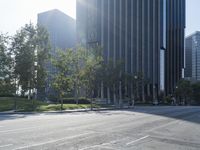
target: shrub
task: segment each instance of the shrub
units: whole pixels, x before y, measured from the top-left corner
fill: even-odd
[[[64,104],[76,104],[76,100],[73,98],[64,98],[63,101]],[[82,97],[83,98],[78,98],[79,105],[80,104],[90,104],[90,100]]]

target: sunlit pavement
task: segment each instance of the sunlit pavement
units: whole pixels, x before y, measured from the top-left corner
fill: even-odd
[[[82,112],[66,113],[62,114],[58,113],[50,114],[15,114],[17,115],[8,114],[0,115],[0,150],[18,150],[25,149],[44,150],[48,149],[53,150],[122,150],[176,150],[200,150],[200,107],[137,107],[133,110],[102,111],[96,112]]]

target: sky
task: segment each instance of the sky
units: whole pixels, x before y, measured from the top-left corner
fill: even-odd
[[[186,35],[189,35],[196,31],[200,31],[200,0],[186,0]]]
[[[62,11],[68,15],[74,18],[76,18],[76,0],[0,0],[0,32],[6,33],[7,32],[12,35],[13,34],[22,26],[25,24],[30,22],[37,23],[37,14],[51,9],[58,9]],[[200,30],[200,0],[186,0],[186,35],[188,35],[198,30]]]
[[[58,9],[65,13],[66,14],[74,18],[76,17],[76,0],[0,0],[0,32],[7,33],[7,32],[12,35],[13,34],[19,29],[27,23],[31,22],[35,24],[37,23],[37,14],[48,10],[54,9]]]

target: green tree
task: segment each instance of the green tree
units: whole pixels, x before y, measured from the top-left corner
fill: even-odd
[[[200,103],[200,82],[196,82],[198,83],[194,83],[192,86],[192,96],[195,102],[195,103],[199,105]]]
[[[108,94],[108,103],[110,103],[110,93],[112,90],[114,100],[114,104],[117,104],[117,87],[118,89],[120,85],[122,89],[122,85],[124,80],[124,74],[120,73],[122,72],[122,64],[124,64],[120,61],[115,62],[111,59],[106,63],[105,63],[103,68],[104,70],[103,76],[104,76],[103,80],[105,84],[106,87],[108,87],[107,96]],[[120,97],[120,101],[122,100],[122,96],[119,96]],[[122,92],[121,91],[119,88],[119,92]],[[120,95],[122,94],[119,93],[119,94]]]
[[[124,88],[129,87],[130,91],[130,92],[126,94],[127,98],[129,99],[129,103],[133,106],[134,106],[136,100],[138,100],[141,96],[141,100],[142,98],[143,102],[145,102],[144,99],[144,85],[148,83],[144,78],[143,73],[137,72],[139,73],[132,74],[134,73],[124,73],[122,77],[123,78],[125,79],[121,81],[123,82]]]
[[[13,39],[12,48],[14,52],[15,58],[15,72],[16,74],[19,78],[19,84],[21,85],[23,94],[28,91],[30,96],[30,90],[33,89],[34,85],[35,81],[34,83],[35,71],[34,72],[35,53],[36,47],[34,39],[35,37],[36,32],[33,25],[31,24],[27,25],[24,26],[14,37]]]
[[[128,87],[130,84],[131,90],[131,95],[129,95],[131,100],[132,100],[132,105],[134,105],[136,98],[137,100],[138,94],[138,76],[130,73],[126,73],[125,76],[125,77],[127,80],[128,81],[129,81],[127,84]]]
[[[0,34],[0,95],[14,95],[15,91],[15,87],[13,75],[13,66],[11,53],[9,47],[10,41],[10,37],[6,35],[2,34]]]
[[[72,67],[72,74],[71,74],[73,86],[74,92],[74,97],[76,101],[76,105],[77,104],[79,103],[78,98],[80,95],[80,91],[82,87],[83,82],[82,77],[84,67],[84,63],[86,62],[87,57],[86,53],[86,49],[84,47],[78,46],[77,45],[75,52],[74,50],[74,54],[73,52],[71,58],[73,63],[71,67]]]
[[[47,75],[46,65],[49,60],[50,56],[50,51],[51,47],[50,44],[49,35],[47,31],[44,27],[40,26],[36,26],[36,38],[35,36],[36,47],[35,66],[36,73],[35,86],[36,89],[39,90],[44,93],[45,91],[45,87]]]
[[[91,100],[91,108],[92,110],[92,105],[95,92],[95,90],[98,86],[99,81],[100,77],[100,75],[99,73],[103,66],[101,65],[103,64],[102,49],[99,47],[94,47],[96,48],[91,48],[87,50],[87,53],[82,72],[82,81],[84,88],[85,88],[87,97],[89,97]]]
[[[56,75],[53,76],[53,79],[52,86],[57,93],[58,93],[58,97],[61,103],[61,110],[63,110],[63,100],[64,96],[65,96],[71,92],[73,86],[72,81],[72,76],[71,76],[73,69],[72,71],[72,67],[74,63],[73,57],[74,53],[72,49],[68,49],[66,50],[57,50],[57,53],[55,58],[54,58],[52,63],[57,70],[58,71]]]
[[[180,102],[184,104],[187,104],[185,103],[189,104],[191,103],[192,89],[190,81],[186,80],[180,80],[177,85],[176,92],[177,96],[180,98]]]
[[[22,95],[24,95],[27,91],[30,99],[31,92],[39,88],[44,87],[46,75],[45,70],[45,64],[49,56],[50,45],[49,42],[49,36],[46,30],[40,26],[36,26],[36,28],[33,24],[29,23],[31,24],[27,24],[19,30],[13,38],[12,42],[12,46],[11,48],[15,57],[15,67],[14,65],[15,74],[20,85],[22,90]]]

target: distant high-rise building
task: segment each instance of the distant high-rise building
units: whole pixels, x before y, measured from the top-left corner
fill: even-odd
[[[142,90],[143,96],[151,97],[154,101],[162,90],[166,94],[173,94],[177,83],[182,76],[184,65],[184,41],[185,19],[185,0],[77,0],[77,41],[89,47],[92,47],[99,44],[104,50],[104,58],[106,62],[111,58],[115,62],[118,60],[123,60],[124,66],[122,71],[136,75],[141,72],[147,82],[144,82],[145,86]],[[104,92],[104,98],[108,95],[105,89]],[[131,87],[124,87],[129,91],[130,91]],[[125,95],[132,92],[126,92],[128,93],[122,93]]]
[[[198,31],[191,35],[186,38],[185,42],[186,42],[185,50],[186,56],[185,54],[186,60],[185,77],[187,78],[191,78],[195,80],[199,80],[200,82],[200,31]]]
[[[40,25],[46,28],[49,33],[51,45],[51,49],[50,54],[53,58],[55,55],[56,49],[60,49],[64,50],[68,48],[72,48],[75,46],[76,42],[76,23],[75,19],[74,19],[60,11],[56,9],[48,11],[38,14],[38,25]],[[46,91],[44,96],[41,91],[37,91],[39,92],[38,95],[43,95],[42,97],[46,96],[50,94],[54,94],[54,92],[51,87],[50,84],[52,80],[52,75],[55,75],[57,72],[56,68],[49,62],[50,63],[46,64],[46,68],[48,73],[48,77],[46,85]]]

